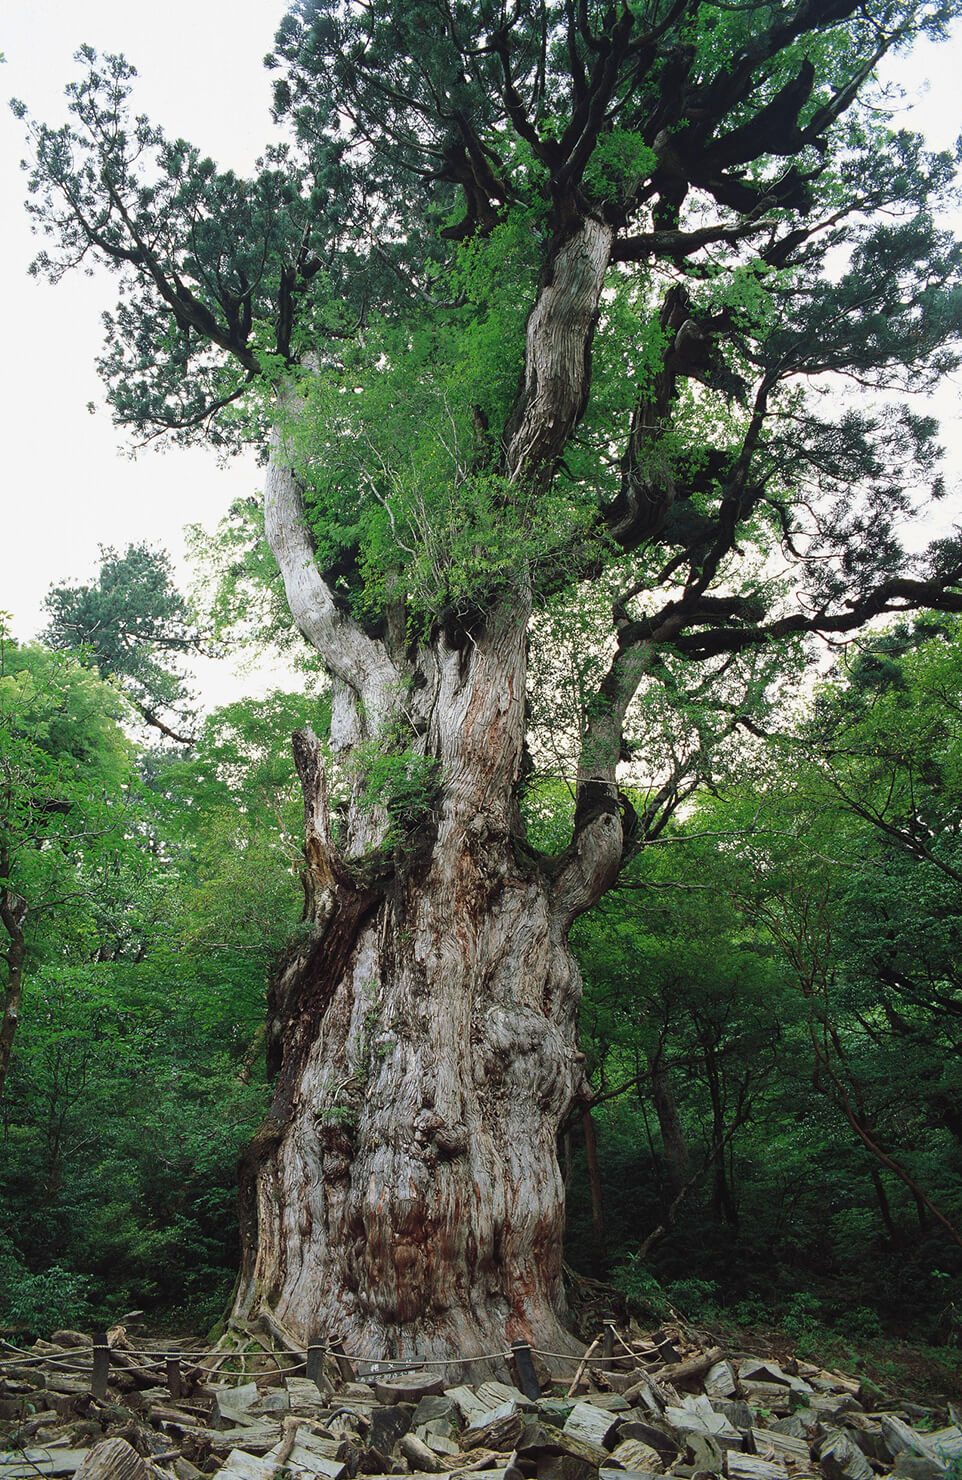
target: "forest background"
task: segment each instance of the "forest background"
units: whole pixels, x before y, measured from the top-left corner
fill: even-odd
[[[829,1318],[853,1338],[887,1330],[958,1348],[962,1266],[959,884],[962,879],[959,629],[945,618],[861,640],[802,705],[786,672],[784,706],[720,742],[716,716],[694,707],[651,712],[650,751],[667,765],[691,754],[688,801],[599,909],[578,926],[577,948],[587,986],[581,1033],[594,1087],[600,1185],[590,1186],[590,1123],[580,1117],[563,1134],[570,1212],[568,1259],[574,1267],[609,1277],[656,1313],[670,1301],[696,1316],[723,1305],[743,1320],[781,1318],[798,1331]],[[299,926],[300,799],[288,753],[289,730],[308,720],[321,729],[325,702],[317,688],[226,706],[201,721],[191,749],[146,745],[137,718],[162,700],[167,724],[191,723],[169,656],[219,639],[190,625],[164,562],[136,547],[102,566],[98,586],[159,603],[158,644],[137,647],[157,666],[131,673],[92,648],[68,657],[69,600],[54,598],[48,643],[34,646],[4,634],[0,678],[5,836],[30,897],[23,1015],[3,1101],[0,1274],[3,1320],[23,1330],[109,1317],[136,1305],[160,1320],[211,1321],[224,1310],[235,1266],[233,1162],[263,1113],[264,1089],[258,1039],[267,966]],[[546,781],[533,803],[547,847],[567,808],[561,784]]]

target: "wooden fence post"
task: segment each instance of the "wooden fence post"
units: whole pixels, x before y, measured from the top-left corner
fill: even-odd
[[[613,1315],[605,1315],[603,1318],[604,1340],[603,1345],[603,1355],[606,1359],[610,1359],[614,1356],[615,1334],[615,1319]]]
[[[106,1397],[110,1357],[107,1334],[105,1331],[96,1331],[93,1336],[93,1363],[91,1385],[91,1390],[93,1397],[102,1400]]]
[[[323,1363],[324,1349],[316,1333],[309,1338],[306,1353],[306,1376],[321,1390],[321,1383],[323,1379]]]
[[[168,1387],[172,1401],[176,1401],[182,1397],[184,1388],[179,1359],[169,1356],[166,1360],[166,1370]]]
[[[336,1336],[332,1336],[328,1344],[328,1348],[334,1357],[342,1380],[348,1382],[356,1381],[356,1372],[345,1352],[342,1339]]]
[[[514,1368],[520,1388],[527,1398],[534,1400],[541,1399],[541,1390],[534,1367],[530,1346],[527,1342],[518,1341],[513,1343],[511,1348]]]

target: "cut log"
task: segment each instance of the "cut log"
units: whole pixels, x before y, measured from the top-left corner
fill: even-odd
[[[331,1385],[323,1378],[325,1391],[323,1393],[314,1381],[308,1378],[298,1377],[287,1377],[286,1385],[292,1409],[316,1409],[322,1406],[331,1389]]]
[[[275,1463],[263,1457],[256,1457],[242,1450],[236,1449],[231,1451],[226,1461],[217,1472],[217,1480],[270,1480],[277,1468]]]
[[[706,1375],[704,1387],[706,1395],[710,1397],[731,1398],[736,1395],[736,1380],[734,1370],[731,1363],[726,1360],[720,1360],[713,1364]]]
[[[121,1438],[109,1438],[91,1448],[77,1471],[78,1480],[149,1480],[149,1472],[146,1462],[126,1440]]]
[[[821,1442],[818,1449],[819,1464],[827,1480],[873,1480],[874,1471],[864,1453],[848,1434],[840,1430],[831,1430]]]
[[[717,1345],[707,1351],[669,1364],[658,1373],[659,1380],[666,1380],[677,1386],[686,1386],[708,1373],[710,1369],[720,1362],[724,1356],[724,1349]]]
[[[661,1457],[658,1451],[653,1447],[638,1441],[628,1439],[617,1444],[612,1452],[612,1460],[625,1469],[635,1471],[659,1471],[661,1466]]]
[[[930,1450],[948,1467],[962,1459],[962,1427],[958,1424],[929,1433],[926,1437]]]
[[[259,1393],[256,1383],[250,1382],[238,1386],[215,1389],[212,1422],[215,1427],[222,1429],[237,1427],[254,1426],[257,1420],[248,1416],[248,1411],[258,1401]]]
[[[412,1422],[411,1408],[397,1405],[378,1406],[372,1410],[369,1444],[382,1453],[389,1455],[398,1441],[410,1429]],[[429,1398],[421,1402],[445,1402],[443,1398]],[[414,1418],[421,1410],[420,1403]]]
[[[532,1421],[525,1426],[515,1446],[519,1460],[533,1458],[537,1461],[541,1455],[551,1455],[566,1454],[598,1469],[603,1465],[609,1465],[611,1458],[606,1450],[576,1435],[540,1421]]]
[[[347,1472],[347,1465],[344,1460],[337,1460],[328,1458],[318,1452],[313,1445],[302,1444],[296,1439],[286,1459],[281,1455],[275,1456],[280,1464],[298,1480],[342,1480]],[[275,1454],[272,1450],[266,1458],[270,1459]]]
[[[281,1426],[276,1423],[269,1423],[265,1421],[252,1428],[239,1427],[219,1432],[196,1425],[192,1427],[163,1425],[163,1427],[176,1427],[180,1433],[206,1442],[217,1453],[227,1454],[233,1448],[241,1448],[253,1454],[264,1455],[277,1443],[281,1436]]]
[[[787,1472],[783,1466],[777,1463],[742,1453],[729,1452],[726,1456],[726,1472],[730,1480],[786,1480]]]
[[[604,1448],[609,1437],[618,1426],[618,1418],[611,1413],[586,1402],[579,1402],[572,1410],[563,1426],[565,1433],[571,1434],[600,1448]]]
[[[649,1445],[661,1455],[663,1461],[673,1460],[679,1453],[680,1445],[676,1437],[665,1432],[665,1430],[642,1420],[635,1419],[620,1426],[619,1437],[623,1440],[633,1440]]]
[[[947,1468],[935,1460],[916,1455],[903,1451],[896,1459],[893,1469],[893,1475],[899,1477],[899,1480],[944,1480],[948,1473]]]
[[[524,1417],[516,1409],[513,1403],[506,1403],[488,1415],[485,1422],[467,1429],[461,1436],[461,1448],[466,1451],[482,1447],[489,1448],[497,1452],[507,1452],[514,1448],[525,1426]]]
[[[445,1389],[444,1396],[452,1400],[466,1423],[470,1425],[477,1424],[489,1409],[485,1405],[478,1397],[475,1391],[466,1385]]]
[[[751,1431],[757,1455],[762,1458],[771,1459],[778,1462],[788,1459],[800,1464],[808,1465],[811,1457],[809,1445],[804,1438],[770,1429],[753,1428]]]
[[[90,1394],[91,1386],[90,1378],[75,1378],[59,1373],[44,1373],[42,1385],[50,1392],[65,1395]]]
[[[257,1400],[248,1408],[248,1413],[256,1417],[271,1415],[282,1415],[290,1412],[291,1405],[290,1396],[285,1387],[268,1387],[258,1395]]]
[[[626,1470],[602,1467],[599,1471],[599,1480],[664,1480],[661,1471],[650,1471]]]
[[[444,1466],[438,1456],[425,1444],[413,1434],[409,1433],[402,1436],[398,1442],[398,1448],[400,1452],[408,1461],[413,1470],[428,1473],[439,1473],[443,1471]]]
[[[425,1431],[415,1435],[436,1455],[443,1459],[456,1457],[460,1459],[462,1452],[459,1445],[448,1436],[438,1432]]]
[[[593,1393],[584,1395],[579,1402],[601,1409],[606,1412],[621,1415],[630,1412],[632,1406],[621,1393],[616,1391],[609,1393]]]
[[[380,1403],[393,1404],[404,1402],[416,1403],[423,1397],[430,1395],[440,1395],[444,1389],[443,1378],[426,1370],[420,1370],[376,1379],[372,1396]]]
[[[881,1418],[882,1435],[888,1453],[894,1459],[903,1451],[929,1458],[933,1457],[928,1447],[928,1437],[918,1433],[895,1414],[883,1414]]]
[[[536,1472],[537,1480],[595,1480],[597,1472],[593,1466],[586,1461],[567,1454],[546,1455],[540,1457],[537,1462]]]
[[[749,1380],[739,1377],[739,1386],[747,1401],[781,1415],[787,1415],[791,1407],[791,1397],[789,1387],[780,1383]],[[831,1402],[842,1401],[832,1397]]]
[[[708,1398],[701,1396],[686,1399],[683,1406],[665,1408],[665,1421],[682,1436],[692,1433],[705,1433],[717,1440],[725,1449],[741,1449],[741,1435],[723,1414],[716,1412]]]
[[[537,1402],[528,1398],[520,1389],[510,1384],[492,1380],[483,1383],[477,1390],[477,1399],[485,1403],[489,1408],[494,1409],[507,1402],[513,1402],[517,1408],[533,1411],[537,1410]]]

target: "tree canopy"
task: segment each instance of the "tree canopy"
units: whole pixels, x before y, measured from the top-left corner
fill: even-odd
[[[186,602],[174,585],[168,556],[143,544],[129,546],[122,556],[110,548],[101,547],[101,564],[95,584],[52,587],[44,603],[51,619],[44,637],[53,648],[81,652],[94,663],[102,679],[115,682],[147,725],[157,729],[167,738],[189,745],[193,738],[171,728],[191,718],[182,657],[200,649],[203,642],[190,616]]]
[[[919,35],[944,35],[952,3],[729,5],[686,2],[621,7],[297,4],[282,25],[269,63],[278,70],[274,105],[288,132],[246,182],[126,109],[135,73],[124,60],[80,52],[85,75],[69,87],[71,122],[58,129],[35,125],[32,211],[51,240],[34,269],[53,278],[93,257],[116,269],[122,291],[101,364],[117,419],[138,434],[235,441],[277,414],[270,401],[284,385],[319,565],[330,586],[372,632],[392,609],[423,625],[483,604],[492,591],[530,577],[545,598],[607,572],[617,650],[608,686],[622,688],[648,639],[699,661],[724,656],[790,632],[850,632],[870,615],[936,596],[958,575],[958,551],[948,541],[909,561],[895,527],[916,506],[940,495],[935,423],[901,397],[851,397],[845,388],[920,391],[957,364],[960,251],[938,219],[953,190],[954,162],[886,121],[873,69]],[[552,366],[526,363],[526,321],[550,277],[573,223],[589,219],[605,237],[604,292],[588,306],[590,356],[552,430],[530,445],[522,427]]]

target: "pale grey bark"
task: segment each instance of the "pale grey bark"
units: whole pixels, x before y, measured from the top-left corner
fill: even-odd
[[[353,706],[353,719],[361,718],[361,730],[376,734],[396,700],[399,675],[382,643],[368,636],[356,622],[339,610],[333,595],[317,567],[309,532],[305,523],[302,497],[280,431],[272,433],[270,459],[264,489],[265,533],[282,574],[289,607],[299,630],[320,654],[332,677],[360,698],[361,707]]]

